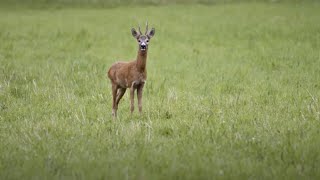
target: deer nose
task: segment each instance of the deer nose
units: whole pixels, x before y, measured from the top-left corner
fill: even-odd
[[[146,45],[141,45],[141,48],[146,48]]]

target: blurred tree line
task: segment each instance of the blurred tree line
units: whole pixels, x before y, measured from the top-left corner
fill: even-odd
[[[315,2],[319,0],[0,0],[0,6],[4,7],[9,6],[22,7],[26,6],[27,7],[39,7],[37,8],[46,7],[67,7],[65,6],[74,7],[95,7],[110,8],[120,6],[144,6],[144,5],[148,6],[152,5],[156,6],[160,5],[177,4],[198,4],[209,5],[225,3],[248,2],[267,2],[271,3],[292,2],[296,3],[305,2]]]

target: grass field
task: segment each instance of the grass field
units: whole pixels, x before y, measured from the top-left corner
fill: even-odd
[[[0,7],[0,179],[320,179],[320,31],[320,3],[309,2],[305,3],[266,3],[226,3],[207,6],[198,4],[135,7],[121,6],[114,8],[50,8],[40,9],[9,7]],[[144,114],[140,117],[136,109],[134,115],[130,116],[128,91],[120,103],[117,120],[112,122],[111,109],[111,86],[106,77],[106,71],[112,63],[118,60],[132,60],[136,57],[137,45],[130,32],[131,27],[136,27],[139,20],[142,24],[147,20],[157,31],[150,45],[148,60],[148,81],[144,93]]]

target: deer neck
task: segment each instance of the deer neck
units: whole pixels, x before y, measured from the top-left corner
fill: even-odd
[[[147,50],[143,51],[139,49],[138,51],[137,60],[137,67],[140,72],[145,72],[146,70],[147,53]]]

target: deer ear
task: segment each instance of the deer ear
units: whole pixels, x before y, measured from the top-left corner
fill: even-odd
[[[155,32],[155,28],[153,28],[148,32],[147,36],[150,38],[154,36]]]
[[[138,38],[139,37],[139,33],[133,28],[131,29],[132,35],[133,37]]]

